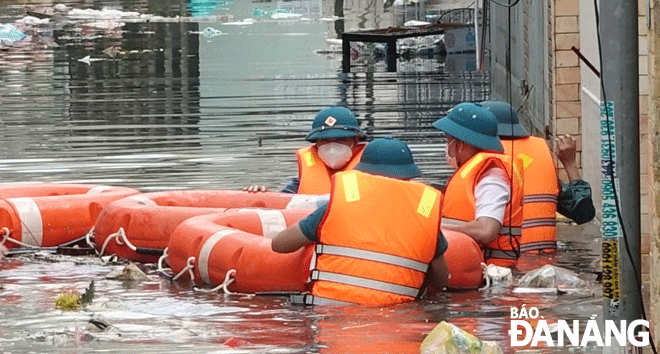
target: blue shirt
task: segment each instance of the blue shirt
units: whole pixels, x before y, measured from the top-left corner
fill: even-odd
[[[314,242],[318,242],[317,230],[326,212],[328,203],[326,203],[318,208],[308,216],[299,221],[299,226],[303,234],[310,240]],[[440,230],[438,232],[438,240],[434,259],[436,259],[444,254],[448,247],[448,243]]]
[[[300,182],[298,177],[293,177],[289,184],[288,184],[279,192],[287,193],[291,193],[295,194],[298,193],[299,186]]]

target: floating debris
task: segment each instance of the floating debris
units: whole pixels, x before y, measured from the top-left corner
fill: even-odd
[[[103,52],[104,53],[110,57],[113,58],[115,58],[120,51],[120,48],[117,46],[111,46],[111,47],[104,49]]]
[[[89,65],[92,63],[90,62],[101,61],[105,59],[97,58],[91,58],[90,54],[85,57],[77,60],[80,62],[87,63],[85,64]]]
[[[475,354],[503,354],[500,347],[495,341],[484,341],[452,324],[442,321],[426,336],[420,346],[420,354],[448,353]]]
[[[56,308],[63,310],[73,311],[80,308],[80,303],[78,302],[79,298],[79,294],[68,291],[70,292],[61,293],[56,299],[55,302]]]
[[[91,303],[94,296],[95,289],[94,284],[93,279],[83,295],[70,291],[61,293],[56,299],[55,302],[56,308],[67,311],[72,311],[77,310],[81,307]]]
[[[277,19],[279,20],[286,19],[293,19],[302,18],[302,14],[286,13],[275,13],[271,15],[272,20],[273,19]]]
[[[118,268],[110,272],[106,277],[106,279],[126,280],[133,281],[140,281],[148,279],[147,275],[139,268],[134,263],[130,263],[122,269]]]
[[[514,293],[551,293],[584,292],[592,291],[589,282],[582,279],[574,271],[551,265],[545,265],[525,274],[518,282],[519,288],[514,289]]]
[[[5,25],[0,24],[0,43],[6,44],[10,45],[25,38],[27,35],[11,24],[3,24]]]
[[[223,34],[223,32],[214,28],[210,27],[206,27],[201,33],[204,37],[209,38],[215,37]]]
[[[486,284],[484,289],[495,287],[503,287],[511,285],[513,282],[513,277],[512,272],[510,268],[497,266],[493,264],[489,264],[485,269],[485,274]]]

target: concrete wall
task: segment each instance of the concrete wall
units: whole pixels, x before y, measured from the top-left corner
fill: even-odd
[[[531,0],[520,2],[510,9],[500,6],[495,3],[490,2],[490,63],[492,83],[492,97],[511,103],[517,109],[522,123],[532,134],[545,137],[546,131],[551,124],[551,96],[552,65],[550,3],[545,0]],[[506,62],[509,51],[511,55],[510,63]],[[510,81],[507,72],[511,72]]]
[[[640,190],[641,216],[641,262],[644,300],[654,333],[654,337],[659,345],[660,331],[656,325],[660,319],[660,224],[657,203],[660,199],[660,135],[660,124],[656,123],[660,112],[660,67],[657,55],[660,50],[660,3],[653,7],[655,0],[638,0],[639,64]],[[599,123],[599,113],[598,106],[593,99],[600,100],[599,78],[583,63],[578,63],[580,70],[579,89],[580,99],[577,103],[580,107],[581,115],[563,126],[568,131],[575,129],[577,125],[582,133],[581,159],[583,163],[583,176],[591,185],[594,192],[594,202],[599,209],[600,201],[600,158],[598,129]],[[577,15],[570,0],[555,0],[555,39],[561,33],[570,31],[573,27],[573,21],[569,21],[566,17],[577,16],[579,24],[580,51],[595,67],[599,68],[598,52],[595,28],[593,0],[580,0]],[[561,67],[570,67],[574,62],[557,44],[557,96],[560,91],[559,86]],[[559,122],[564,119],[558,98],[557,127],[562,126]]]
[[[660,298],[660,218],[659,214],[660,208],[660,154],[660,28],[660,4],[650,1],[651,8],[647,11],[646,1],[640,1],[640,14],[649,14],[648,21],[640,22],[640,27],[647,27],[644,31],[647,35],[648,53],[648,61],[647,70],[649,94],[646,104],[648,111],[647,129],[649,133],[647,136],[650,152],[648,161],[653,161],[648,164],[650,174],[646,181],[642,180],[649,190],[647,209],[649,213],[648,225],[650,235],[648,243],[642,242],[642,254],[646,247],[649,251],[646,264],[649,269],[648,282],[650,305],[649,315],[656,345],[656,348],[660,347]],[[640,111],[644,106],[640,106]]]
[[[599,221],[601,217],[600,208],[601,193],[600,182],[601,178],[600,169],[600,110],[599,106],[600,96],[600,79],[585,63],[579,62],[579,76],[577,80],[581,106],[580,125],[581,141],[582,166],[583,178],[591,184],[594,201],[598,211],[597,216]],[[580,0],[579,5],[579,14],[578,18],[580,43],[578,47],[587,60],[600,71],[600,62],[598,54],[598,45],[596,31],[596,25],[594,13],[594,2],[590,0]]]

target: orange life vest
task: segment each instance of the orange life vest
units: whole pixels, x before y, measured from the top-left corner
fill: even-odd
[[[318,228],[319,242],[316,247],[316,258],[310,279],[312,280],[311,296],[304,301],[308,304],[337,304],[352,303],[382,305],[411,301],[415,299],[423,282],[428,266],[435,255],[439,230],[440,212],[443,197],[439,191],[423,184],[367,174],[359,171],[339,172],[333,176],[333,186],[327,212]]]
[[[522,139],[506,140],[501,140],[507,155],[513,154],[521,159],[523,164],[525,180],[524,186],[522,235],[520,248],[521,252],[534,251],[544,249],[556,249],[556,221],[557,199],[559,191],[556,168],[545,140],[537,137],[530,137]]]
[[[487,245],[481,245],[484,252],[484,257],[487,263],[502,266],[516,266],[520,251],[519,243],[523,218],[523,170],[521,160],[515,157],[513,165],[508,155],[482,152],[476,154],[456,171],[448,183],[445,192],[445,199],[442,211],[442,225],[470,222],[475,219],[475,201],[474,190],[483,173],[489,169],[493,164],[504,170],[512,181],[512,192],[511,202],[507,204],[503,224],[496,239]]]
[[[299,185],[298,194],[326,194],[330,193],[332,173],[319,157],[316,145],[311,145],[297,151]],[[355,165],[359,162],[364,148],[367,144],[361,143],[354,148],[353,158],[340,170],[344,171],[352,170]]]

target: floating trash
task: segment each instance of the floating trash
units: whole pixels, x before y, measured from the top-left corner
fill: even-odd
[[[518,282],[519,287],[514,289],[514,293],[552,293],[581,292],[590,291],[591,287],[588,281],[581,279],[578,274],[570,270],[551,265],[545,265],[525,274]]]
[[[0,42],[4,44],[8,44],[10,45],[25,38],[26,34],[11,24],[0,25]]]
[[[502,350],[496,342],[492,341],[484,341],[452,324],[442,321],[426,336],[420,346],[420,354],[432,354],[436,353],[459,354],[502,354]]]
[[[253,12],[254,16],[258,18],[263,17],[269,15],[273,16],[271,15],[280,14],[291,13],[291,10],[287,9],[276,9],[269,11],[268,11],[256,8]],[[298,15],[301,16],[303,15]]]
[[[503,287],[511,285],[513,282],[513,277],[511,269],[506,267],[501,267],[493,264],[489,264],[485,269],[485,273],[486,285],[483,289],[494,287]]]
[[[94,281],[92,280],[89,286],[86,290],[82,295],[72,291],[64,292],[58,295],[55,301],[55,305],[57,309],[72,311],[77,310],[81,307],[91,303],[95,292]]]
[[[95,58],[91,58],[90,54],[85,57],[77,60],[80,62],[86,63],[86,64],[90,65],[91,63],[92,62],[97,61],[101,61],[105,59]]]
[[[210,27],[206,27],[202,32],[202,35],[205,37],[210,38],[218,36],[223,34],[223,32],[214,28]]]
[[[271,16],[272,19],[292,19],[301,18],[302,16],[302,14],[287,13],[273,13]]]
[[[133,263],[130,263],[123,268],[118,268],[112,271],[107,275],[106,274],[106,279],[126,280],[133,281],[140,281],[148,279],[147,275],[139,268]]]

